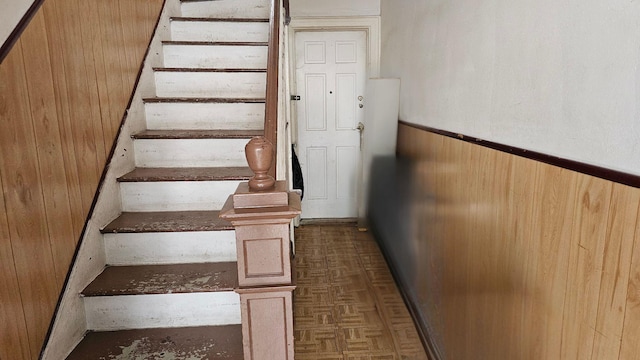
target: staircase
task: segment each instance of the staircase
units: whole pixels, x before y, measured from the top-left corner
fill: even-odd
[[[140,83],[139,87],[155,88],[155,96],[141,98],[146,128],[131,134],[135,166],[132,171],[117,175],[115,188],[119,190],[120,214],[112,221],[101,225],[106,268],[80,291],[87,333],[66,359],[243,359],[240,299],[235,290],[238,286],[235,236],[231,224],[218,218],[219,210],[241,181],[247,181],[252,174],[247,167],[243,148],[250,138],[264,133],[266,74],[271,0],[184,0],[179,4],[180,16],[170,16],[168,38],[160,39],[162,66],[155,66],[147,84]]]

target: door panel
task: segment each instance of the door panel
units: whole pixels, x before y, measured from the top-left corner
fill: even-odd
[[[305,183],[305,194],[302,206],[302,218],[334,218],[357,217],[357,196],[360,179],[360,166],[361,156],[358,123],[364,121],[364,112],[361,106],[364,93],[366,77],[366,33],[358,31],[344,32],[296,32],[296,85],[301,98],[297,105],[298,137],[298,155]]]

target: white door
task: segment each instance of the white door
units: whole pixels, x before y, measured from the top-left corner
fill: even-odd
[[[366,75],[366,34],[362,31],[347,31],[343,32],[296,32],[296,90],[301,100],[296,104],[298,134],[297,151],[304,178],[304,196],[302,204],[302,218],[355,218],[358,214],[358,188],[360,181],[360,167],[361,155],[359,123],[364,123],[364,98]]]

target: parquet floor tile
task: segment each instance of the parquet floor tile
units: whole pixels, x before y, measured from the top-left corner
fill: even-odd
[[[296,229],[296,264],[297,286],[294,296],[294,313],[295,357],[300,360],[428,360],[412,320],[376,242],[369,233],[358,231],[354,224],[317,225],[304,225]]]

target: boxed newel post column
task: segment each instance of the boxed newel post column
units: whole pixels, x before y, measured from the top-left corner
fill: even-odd
[[[300,199],[298,195],[287,191],[286,183],[282,181],[275,182],[267,173],[270,167],[273,155],[272,145],[261,136],[250,140],[245,149],[249,166],[256,175],[248,182],[241,183],[234,194],[229,197],[222,210],[220,216],[234,224],[236,234],[239,292],[241,301],[244,353],[245,360],[273,360],[294,359],[293,342],[293,320],[292,293],[295,288],[292,275],[289,229],[292,219],[301,213]]]

